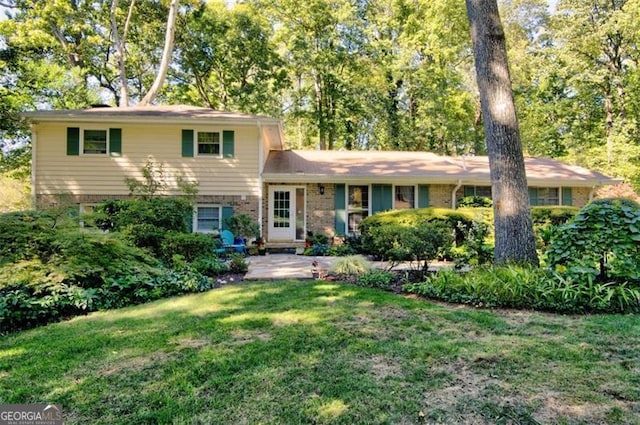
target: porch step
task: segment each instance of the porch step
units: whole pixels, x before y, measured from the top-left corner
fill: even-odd
[[[269,242],[265,245],[268,253],[278,254],[281,253],[292,254],[296,254],[297,250],[304,250],[305,245],[304,242],[297,243],[295,242]]]

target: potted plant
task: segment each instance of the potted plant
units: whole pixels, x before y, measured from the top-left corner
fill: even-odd
[[[260,255],[266,255],[266,248],[264,240],[261,236],[258,236],[254,242],[257,247],[258,253]]]

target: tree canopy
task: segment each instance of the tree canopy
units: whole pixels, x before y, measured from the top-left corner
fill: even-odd
[[[182,0],[177,8],[175,42],[164,85],[158,92],[156,102],[187,103],[235,111],[273,115],[284,120],[288,144],[293,148],[427,150],[450,155],[486,154],[482,116],[473,67],[472,47],[464,2],[419,0],[248,0],[232,3],[219,0]],[[638,120],[640,114],[639,35],[637,29],[640,7],[638,0],[559,0],[552,9],[546,0],[499,0],[505,31],[524,155],[555,157],[628,179],[636,188],[640,188],[640,154]],[[171,0],[3,0],[7,16],[0,24],[0,131],[10,135],[20,131],[19,111],[40,107],[81,108],[97,103],[139,104],[152,86],[162,60]]]

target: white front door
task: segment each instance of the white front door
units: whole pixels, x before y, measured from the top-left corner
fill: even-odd
[[[269,241],[281,240],[286,241],[300,241],[305,239],[305,188],[292,186],[271,186],[269,192]]]

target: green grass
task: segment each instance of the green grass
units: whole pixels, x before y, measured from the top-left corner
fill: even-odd
[[[325,424],[503,423],[534,424],[640,423],[640,322],[637,315],[562,316],[522,311],[486,311],[431,303],[348,285],[312,282],[278,282],[245,284],[114,311],[102,312],[0,338],[0,403],[60,402],[68,424]]]

